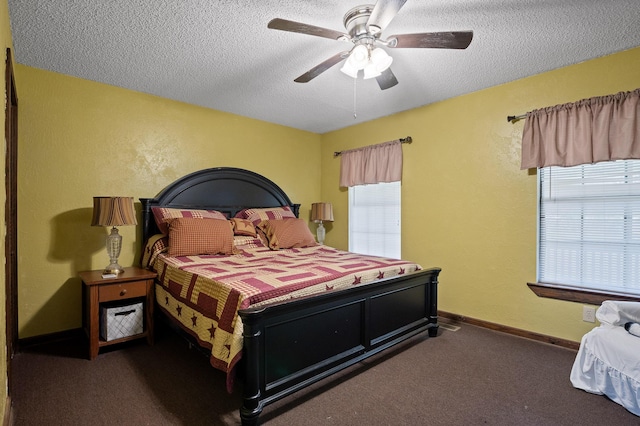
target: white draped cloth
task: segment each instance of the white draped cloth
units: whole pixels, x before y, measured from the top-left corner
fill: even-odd
[[[640,416],[640,338],[629,333],[623,326],[628,322],[635,322],[640,323],[640,302],[623,302],[605,301],[597,311],[596,316],[601,324],[583,336],[580,347],[573,365],[570,377],[573,386],[595,394],[604,395],[624,407],[633,414]]]

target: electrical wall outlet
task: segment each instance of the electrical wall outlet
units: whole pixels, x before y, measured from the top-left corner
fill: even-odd
[[[595,318],[596,320],[595,314],[596,310],[595,307],[589,306],[583,306],[583,321],[588,322],[595,323]]]

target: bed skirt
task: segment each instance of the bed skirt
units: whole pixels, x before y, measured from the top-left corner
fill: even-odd
[[[583,337],[570,376],[573,386],[594,394],[605,395],[613,401],[621,405],[635,415],[640,416],[640,338],[630,334],[621,326],[607,326],[603,325],[592,330]]]

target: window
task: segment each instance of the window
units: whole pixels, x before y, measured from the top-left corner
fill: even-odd
[[[567,167],[548,167],[539,169],[539,215],[538,282],[566,285],[580,289],[640,294],[640,160],[623,160]]]
[[[401,186],[399,182],[382,183],[349,187],[349,251],[365,254],[396,258],[401,258],[401,228],[400,224],[401,204]]]

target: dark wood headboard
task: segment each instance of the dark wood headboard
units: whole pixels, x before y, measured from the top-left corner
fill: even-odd
[[[238,168],[221,167],[201,170],[182,177],[169,185],[154,198],[140,198],[142,205],[143,235],[144,244],[149,237],[159,232],[150,208],[158,206],[163,207],[217,210],[225,214],[229,217],[234,217],[237,212],[246,208],[258,208],[284,206],[289,206],[298,218],[300,204],[293,204],[284,191],[272,181],[256,173]]]

